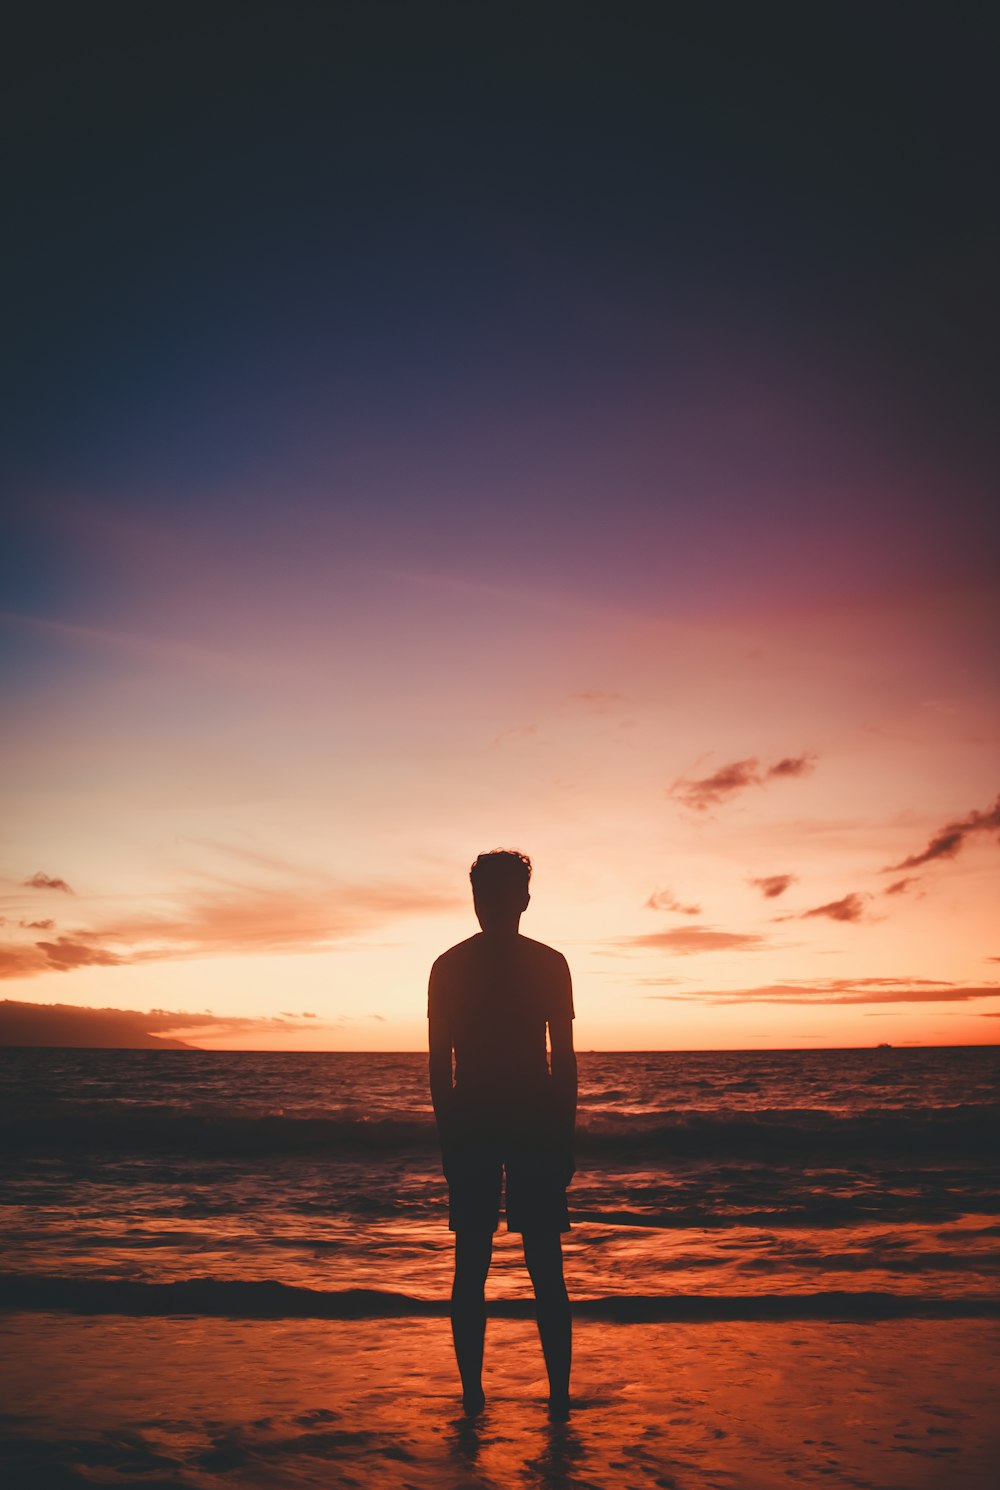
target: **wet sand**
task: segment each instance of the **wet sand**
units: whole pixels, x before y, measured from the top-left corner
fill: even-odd
[[[908,1320],[867,1324],[806,1322],[608,1325],[586,1321],[576,1327],[574,1385],[577,1404],[568,1425],[547,1422],[541,1355],[531,1323],[491,1319],[487,1339],[487,1411],[472,1424],[461,1418],[446,1320],[363,1321],[89,1318],[21,1312],[0,1320],[4,1482],[17,1490],[105,1485],[200,1490],[228,1487],[375,1487],[379,1490],[506,1490],[515,1485],[580,1490],[656,1486],[679,1490],[751,1490],[820,1484],[890,1490],[993,1490],[1000,1443],[994,1391],[1000,1327],[995,1321]]]

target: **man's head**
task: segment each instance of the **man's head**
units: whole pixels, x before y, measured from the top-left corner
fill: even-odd
[[[516,932],[521,915],[529,903],[529,882],[532,869],[530,858],[515,850],[495,850],[478,856],[472,866],[470,872],[476,915],[484,932],[497,931]]]

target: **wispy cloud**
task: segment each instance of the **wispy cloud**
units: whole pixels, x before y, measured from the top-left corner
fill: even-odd
[[[657,889],[652,893],[647,901],[644,908],[648,909],[673,912],[690,916],[701,914],[701,906],[694,904],[683,904],[674,895],[672,891],[664,889]]]
[[[13,943],[0,944],[0,980],[27,978],[44,971],[50,966],[45,957],[34,945]]]
[[[742,951],[757,950],[766,944],[767,939],[759,934],[730,932],[716,929],[712,927],[696,925],[618,939],[617,946],[639,950],[647,949],[667,951],[684,955],[725,950]]]
[[[814,768],[817,757],[812,753],[806,753],[800,756],[783,758],[768,768],[766,775],[767,779],[782,778],[796,778],[809,774]]]
[[[964,818],[946,825],[933,835],[926,847],[921,851],[908,857],[896,864],[888,866],[883,872],[905,871],[939,860],[950,860],[956,857],[969,837],[980,833],[1000,831],[1000,794],[996,801],[984,811],[973,810]]]
[[[810,752],[799,756],[783,758],[769,766],[762,769],[758,758],[754,757],[728,763],[710,775],[702,778],[677,778],[669,789],[668,794],[693,810],[704,811],[728,801],[734,796],[752,786],[762,787],[772,780],[805,776],[814,769],[817,757]]]
[[[898,895],[905,893],[912,884],[919,883],[919,877],[908,876],[894,882],[885,889],[884,894],[888,896]]]
[[[793,874],[777,874],[768,876],[751,877],[749,883],[760,890],[765,898],[773,899],[779,897],[797,880]]]
[[[592,713],[605,714],[610,712],[615,705],[621,701],[623,695],[616,691],[593,689],[573,693],[569,695],[571,701],[585,705]]]
[[[797,919],[806,919],[822,917],[841,922],[856,923],[864,919],[866,897],[856,893],[849,893],[840,899],[817,906],[802,913]]]
[[[824,918],[847,923],[857,923],[865,920],[865,909],[869,896],[853,892],[837,900],[825,903],[800,912],[793,912],[773,918],[776,922],[784,922],[817,918]]]
[[[455,891],[395,882],[348,883],[308,870],[291,885],[266,885],[225,882],[195,889],[166,910],[120,917],[111,924],[76,928],[51,940],[9,942],[0,948],[0,978],[23,978],[50,971],[69,972],[84,966],[118,966],[129,963],[230,955],[266,955],[323,951],[404,917],[439,914],[464,904]]]
[[[49,918],[33,920],[21,919],[18,924],[24,929],[45,930],[51,930],[55,924],[54,920]]]
[[[751,1003],[817,1005],[853,1005],[909,1003],[966,1002],[989,998],[1000,998],[1000,984],[970,985],[918,978],[868,978],[781,983],[736,990],[713,989],[660,995],[648,994],[647,998],[704,1002],[719,1005],[737,1005]]]
[[[53,941],[37,941],[34,948],[43,956],[48,966],[63,971],[91,965],[114,966],[134,959],[117,954],[90,942],[65,936],[60,936]]]
[[[75,893],[65,879],[47,874],[39,871],[22,882],[25,887],[39,889],[53,890],[71,895]]]
[[[707,777],[696,779],[678,778],[670,787],[669,794],[694,810],[703,811],[724,801],[751,785],[760,784],[757,758],[749,758],[745,760],[729,763]]]

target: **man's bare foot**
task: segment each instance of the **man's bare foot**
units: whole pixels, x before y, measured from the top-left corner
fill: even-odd
[[[570,1414],[570,1401],[569,1394],[551,1394],[548,1400],[548,1416],[552,1422],[566,1422]]]
[[[463,1410],[466,1416],[475,1416],[482,1412],[485,1406],[485,1396],[481,1389],[463,1392]]]

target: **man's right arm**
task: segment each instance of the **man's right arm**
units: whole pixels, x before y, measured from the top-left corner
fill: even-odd
[[[565,959],[560,956],[553,981],[552,1002],[548,1018],[551,1076],[554,1099],[556,1134],[557,1140],[566,1151],[568,1162],[568,1172],[571,1177],[575,1167],[573,1156],[578,1093],[577,1061],[573,1041],[573,1005],[571,975]]]
[[[454,1091],[452,1069],[452,1034],[447,1014],[440,964],[436,961],[431,971],[428,994],[429,1048],[429,1072],[431,1095],[441,1146],[445,1146],[451,1137],[453,1124]]]

